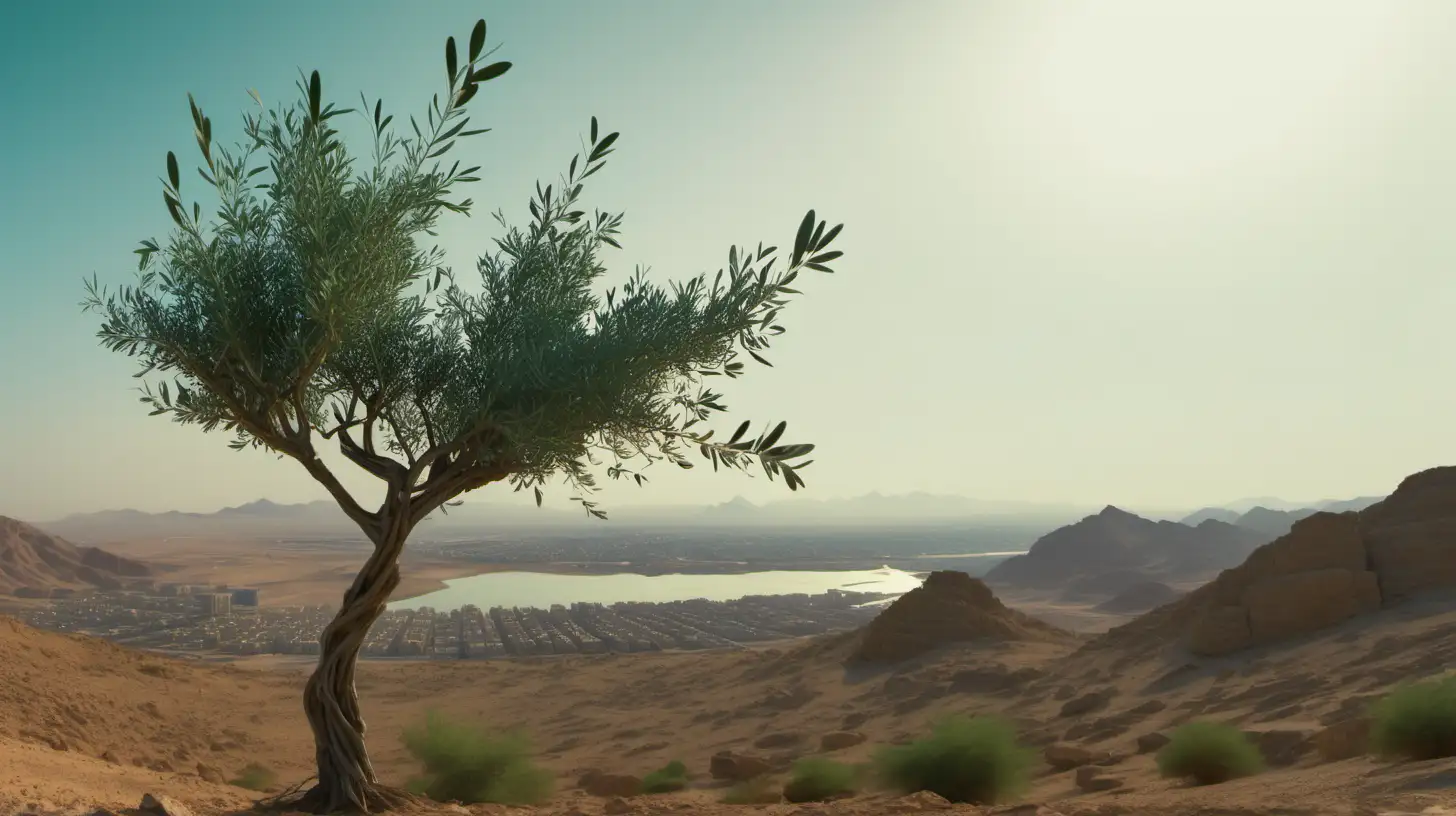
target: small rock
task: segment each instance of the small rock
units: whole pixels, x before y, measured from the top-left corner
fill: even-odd
[[[857,746],[867,741],[867,736],[861,732],[849,731],[838,731],[825,734],[820,738],[820,751],[831,752]]]
[[[138,809],[152,816],[193,816],[192,811],[184,805],[164,795],[155,795],[147,792],[141,799]]]
[[[950,809],[954,806],[943,797],[930,791],[919,791],[900,798],[896,803],[897,809],[906,812],[918,812]]]
[[[754,747],[761,749],[770,749],[791,747],[801,742],[803,738],[801,734],[786,732],[773,732],[759,737],[754,743]]]
[[[606,802],[603,808],[603,812],[609,816],[616,816],[633,812],[636,808],[632,803],[620,797],[610,799]]]
[[[642,781],[640,777],[623,774],[611,774],[599,773],[583,779],[582,789],[590,796],[624,798],[638,795],[641,791]]]
[[[1143,754],[1152,753],[1159,750],[1170,742],[1170,737],[1162,732],[1151,732],[1139,736],[1136,741],[1138,754]]]
[[[224,784],[226,781],[222,774],[216,769],[204,763],[198,763],[196,767],[197,775],[205,781],[217,784]]]
[[[1120,778],[1106,775],[1101,768],[1094,766],[1085,766],[1077,769],[1076,778],[1076,784],[1079,789],[1085,792],[1100,792],[1112,790],[1122,787],[1123,782]]]
[[[121,764],[120,760],[110,749],[102,753],[99,758],[111,764]]]
[[[861,726],[868,721],[869,716],[862,712],[855,712],[846,715],[843,720],[842,727],[845,730],[852,730]]]
[[[771,762],[760,757],[738,754],[731,751],[723,751],[713,755],[710,759],[710,775],[715,779],[735,781],[745,781],[771,772],[774,766]]]

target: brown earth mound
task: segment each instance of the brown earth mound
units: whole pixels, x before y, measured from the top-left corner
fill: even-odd
[[[150,577],[153,571],[146,565],[94,547],[81,547],[46,533],[27,524],[0,515],[0,592],[44,597],[53,590],[92,587],[106,589],[121,588],[128,583]]]
[[[1181,600],[1107,633],[1108,641],[1126,642],[1130,638],[1148,638],[1152,643],[1183,639],[1192,652],[1212,657],[1313,632],[1407,599],[1423,591],[1456,587],[1456,467],[1441,467],[1407,477],[1390,497],[1360,512],[1318,513],[1295,522],[1289,533],[1253,552],[1246,561]]]
[[[937,571],[931,573],[921,586],[904,595],[888,607],[867,626],[851,659],[862,662],[895,662],[907,659],[946,644],[977,640],[1010,641],[1055,641],[1069,637],[1066,632],[1004,606],[983,582],[959,571]]]

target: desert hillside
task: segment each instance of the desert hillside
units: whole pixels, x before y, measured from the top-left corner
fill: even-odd
[[[86,588],[117,589],[129,583],[151,577],[152,569],[147,565],[95,547],[78,546],[19,521],[0,515],[0,593],[45,597],[56,592]]]
[[[619,813],[648,813],[677,808],[742,814],[756,809],[716,805],[723,784],[708,773],[711,758],[725,750],[781,770],[794,758],[825,753],[846,761],[864,761],[877,746],[912,739],[948,713],[993,714],[1013,719],[1025,741],[1047,756],[1026,799],[1049,813],[1266,813],[1272,795],[1284,813],[1420,812],[1427,807],[1456,805],[1456,794],[1434,785],[1456,771],[1456,760],[1392,766],[1360,755],[1327,762],[1321,748],[1349,735],[1369,702],[1394,684],[1439,672],[1456,656],[1456,612],[1443,596],[1427,594],[1296,639],[1213,658],[1197,657],[1175,642],[1123,634],[1090,641],[1009,613],[978,581],[947,575],[891,606],[881,617],[910,619],[927,609],[952,610],[981,629],[946,626],[916,656],[878,665],[854,659],[867,643],[905,629],[896,626],[741,651],[525,659],[481,662],[373,661],[361,664],[359,684],[376,767],[387,782],[402,783],[415,771],[398,735],[434,708],[458,719],[529,731],[541,760],[558,778],[558,796],[540,813],[602,813],[608,801],[574,788],[588,770],[639,775],[679,758],[698,776],[692,791],[629,801]],[[130,652],[91,638],[37,632],[6,619],[0,626],[0,765],[11,770],[1,803],[12,811],[40,801],[52,809],[131,805],[143,792],[167,792],[204,814],[228,812],[251,794],[210,780],[230,778],[249,760],[267,763],[285,783],[303,780],[311,770],[312,746],[298,703],[308,660],[258,659],[234,665],[212,665]],[[1192,789],[1158,777],[1150,750],[1168,729],[1199,717],[1234,722],[1254,735],[1273,768],[1257,778]],[[923,807],[880,794],[867,794],[814,811],[866,815]],[[1093,762],[1103,793],[1085,793],[1072,766]],[[988,613],[1002,624],[984,627]]]
[[[1359,512],[1320,512],[1295,522],[1290,532],[1253,552],[1246,561],[1186,597],[1109,632],[1106,641],[1147,647],[1176,641],[1198,655],[1217,656],[1306,635],[1385,608],[1394,608],[1427,592],[1456,590],[1456,468],[1443,466],[1407,477],[1389,497]]]

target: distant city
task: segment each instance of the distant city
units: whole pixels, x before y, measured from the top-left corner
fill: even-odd
[[[549,609],[466,606],[452,610],[428,608],[387,610],[371,630],[360,656],[370,658],[484,659],[527,656],[742,648],[746,644],[856,629],[873,618],[884,595],[833,590],[819,595],[751,596],[728,602],[693,600],[675,602],[553,605]],[[335,612],[322,606],[261,608],[259,589],[163,584],[153,589],[98,592],[52,598],[46,609],[26,611],[18,617],[38,628],[95,635],[132,648],[225,655],[318,654],[318,636]]]

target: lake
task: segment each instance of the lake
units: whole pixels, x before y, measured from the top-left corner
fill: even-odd
[[[696,599],[727,601],[753,595],[822,594],[831,589],[900,595],[920,585],[921,581],[914,574],[889,567],[876,570],[852,571],[770,571],[735,574],[670,574],[649,576],[627,573],[600,575],[569,575],[515,571],[490,573],[446,581],[447,588],[389,604],[390,609],[430,607],[451,610],[469,604],[485,609],[496,606],[549,608],[553,604],[569,605],[576,602],[608,604],[625,601],[656,603]]]

